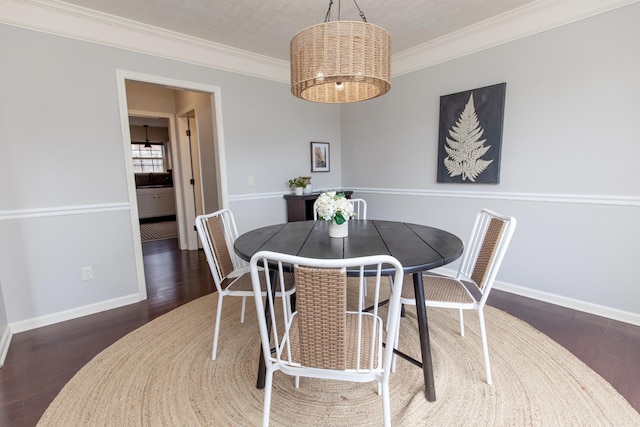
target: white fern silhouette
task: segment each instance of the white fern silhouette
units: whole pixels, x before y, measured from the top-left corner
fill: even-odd
[[[444,164],[448,171],[450,177],[461,175],[463,181],[468,179],[473,182],[494,160],[482,160],[481,158],[491,146],[484,146],[486,139],[480,140],[483,134],[484,130],[480,127],[473,100],[473,93],[471,93],[469,100],[456,123],[449,131],[451,138],[447,137],[446,142],[445,149],[448,155],[444,160]]]

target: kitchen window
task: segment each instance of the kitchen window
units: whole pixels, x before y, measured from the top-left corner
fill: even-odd
[[[141,143],[131,143],[133,166],[134,173],[159,173],[166,172],[164,157],[165,152],[163,143],[153,143],[149,144]]]

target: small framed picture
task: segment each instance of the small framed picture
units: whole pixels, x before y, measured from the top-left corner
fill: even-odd
[[[311,142],[311,149],[310,147],[311,154],[311,172],[330,172],[330,154],[329,143],[319,142]]]

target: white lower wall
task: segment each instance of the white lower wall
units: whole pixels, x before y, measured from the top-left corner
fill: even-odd
[[[640,251],[640,225],[635,220],[640,210],[640,200],[584,198],[567,196],[550,201],[551,196],[540,194],[496,194],[473,198],[472,194],[451,192],[435,193],[415,191],[411,194],[379,189],[355,189],[355,194],[366,199],[368,204],[368,217],[413,222],[435,226],[451,232],[467,241],[475,215],[483,207],[516,217],[518,224],[509,249],[497,278],[504,285],[498,287],[514,293],[640,325],[640,289],[633,285],[635,272],[634,263],[629,261]],[[457,269],[457,262],[446,268]]]
[[[628,234],[622,229],[634,218],[626,218],[619,213],[637,214],[640,199],[623,199],[543,194],[479,193],[361,188],[352,188],[354,196],[367,199],[369,218],[406,221],[434,226],[452,232],[466,241],[476,212],[484,206],[517,217],[518,226],[511,245],[495,284],[495,288],[519,295],[640,326],[640,313],[636,302],[640,300],[640,290],[636,287],[630,287],[624,278],[633,276],[633,264],[622,264],[612,246],[628,252],[639,253],[638,241],[634,237],[640,234],[638,228]],[[230,199],[240,233],[256,228],[286,221],[286,205],[282,193],[235,196]],[[66,309],[44,316],[31,317],[8,325],[0,343],[0,357],[3,346],[6,355],[12,334],[137,302],[138,294],[132,295],[100,301],[94,304]],[[579,254],[568,253],[558,241],[575,240],[585,248],[586,259]],[[621,221],[611,221],[608,227],[592,228],[601,216],[614,217]],[[438,270],[453,275],[458,266],[457,261]],[[603,286],[592,287],[581,285],[597,279]],[[570,293],[574,289],[579,289],[578,294]],[[79,281],[79,286],[87,286]]]
[[[45,208],[0,213],[0,269],[3,273],[2,289],[8,317],[11,324],[56,314],[138,293],[136,277],[130,216],[128,204],[104,204],[59,209]],[[90,280],[83,280],[83,267],[91,267],[94,277]]]
[[[640,326],[640,288],[633,286],[634,264],[627,262],[632,254],[640,253],[640,225],[633,222],[640,208],[640,198],[616,198],[592,196],[488,192],[484,193],[348,187],[354,191],[353,197],[363,197],[367,202],[367,215],[369,219],[395,220],[428,225],[444,229],[457,235],[466,243],[477,212],[484,207],[514,216],[518,219],[517,228],[495,284],[496,289],[581,311]],[[249,196],[237,196],[233,198],[232,206],[240,233],[259,227],[286,221],[282,194],[256,194]],[[438,270],[445,273],[455,274],[459,260]],[[616,218],[617,221],[608,221],[606,227],[593,227],[603,218]],[[254,209],[260,212],[274,212],[273,216],[256,216]],[[634,224],[629,233],[629,224]]]

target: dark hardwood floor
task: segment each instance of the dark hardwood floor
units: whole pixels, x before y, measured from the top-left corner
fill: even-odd
[[[140,303],[14,335],[4,366],[0,370],[0,426],[34,426],[48,406],[68,380],[85,364],[101,351],[129,332],[182,304],[212,292],[214,288],[203,253],[195,251],[178,251],[176,238],[142,243],[149,299]],[[489,303],[529,323],[564,346],[607,380],[640,412],[640,327],[626,324],[517,296],[495,290],[491,295]]]
[[[144,263],[147,282],[148,299],[142,302],[14,335],[4,365],[0,370],[0,426],[34,426],[63,386],[78,370],[100,352],[123,336],[159,316],[183,304],[214,291],[215,287],[212,280],[202,251],[178,251],[177,239],[143,242]]]

